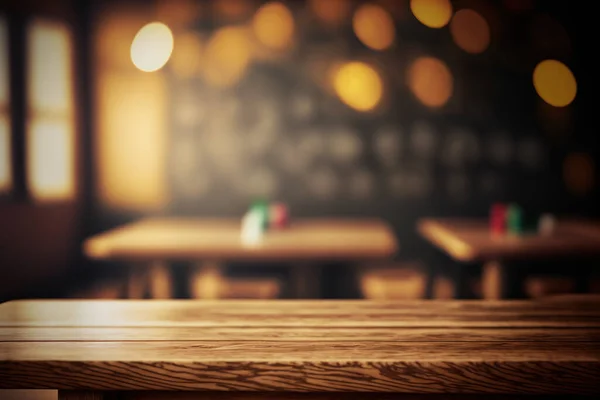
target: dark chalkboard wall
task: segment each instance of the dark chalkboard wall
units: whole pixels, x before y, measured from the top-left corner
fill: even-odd
[[[169,160],[167,165],[171,202],[167,213],[179,215],[241,215],[252,200],[258,197],[288,202],[293,215],[358,215],[383,217],[393,224],[403,245],[402,257],[419,258],[428,247],[415,236],[415,221],[423,216],[485,216],[492,201],[514,201],[538,212],[589,214],[596,213],[597,189],[589,184],[583,192],[570,191],[565,178],[565,159],[571,154],[584,154],[585,160],[596,158],[597,149],[590,111],[586,109],[586,75],[578,51],[585,36],[576,34],[577,23],[567,3],[531,2],[532,7],[517,11],[509,9],[513,2],[478,1],[452,2],[454,10],[475,9],[490,25],[491,44],[482,54],[469,54],[455,44],[448,26],[436,30],[423,25],[412,15],[408,1],[376,2],[394,18],[395,42],[389,49],[378,51],[367,48],[353,31],[351,15],[333,29],[315,17],[310,4],[300,1],[281,2],[291,11],[295,25],[294,43],[288,50],[271,57],[253,58],[238,81],[227,87],[212,86],[201,74],[184,78],[167,63],[162,72],[168,77]],[[369,63],[382,77],[384,97],[375,111],[361,112],[348,107],[328,88],[326,73],[314,66],[354,60]],[[452,97],[440,108],[427,108],[412,92],[406,75],[411,63],[421,56],[436,58],[446,65],[452,76]],[[560,60],[572,70],[578,83],[577,99],[565,108],[552,107],[540,99],[531,80],[536,63],[549,58]],[[214,12],[204,12],[174,35],[192,33],[206,40],[225,26],[245,26],[263,2],[254,2],[250,14],[228,21],[218,18]],[[199,2],[205,10],[217,10],[216,2]],[[350,1],[350,13],[366,2]],[[99,207],[100,219],[115,216]]]

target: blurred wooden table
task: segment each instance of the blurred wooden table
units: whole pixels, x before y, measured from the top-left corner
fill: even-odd
[[[537,259],[550,259],[554,257],[575,256],[591,256],[600,255],[600,224],[579,220],[558,220],[553,234],[546,236],[542,236],[534,234],[525,234],[521,236],[514,236],[508,235],[496,236],[491,234],[488,222],[484,220],[454,219],[424,219],[418,222],[418,231],[423,237],[446,253],[455,260],[459,262],[483,262],[482,279],[482,289],[484,297],[488,299],[497,299],[505,297],[507,276],[504,261],[519,261]]]
[[[241,239],[241,222],[237,219],[209,219],[153,218],[143,220],[94,236],[84,243],[85,255],[94,259],[127,261],[143,267],[132,269],[130,297],[139,298],[138,278],[150,265],[155,274],[164,274],[164,262],[177,260],[202,262],[204,267],[197,274],[205,274],[220,263],[235,261],[272,261],[292,263],[297,295],[301,297],[313,297],[316,286],[315,268],[308,264],[325,261],[342,261],[351,262],[389,258],[399,249],[394,233],[385,222],[375,219],[295,219],[287,229],[267,232],[259,245],[245,245]]]
[[[105,399],[110,393],[121,399],[333,399],[398,399],[391,394],[422,395],[443,399],[450,395],[539,395],[558,394],[600,396],[600,304],[598,300],[577,299],[566,301],[346,301],[123,300],[119,301],[15,301],[0,305],[0,389],[59,389],[61,399]]]

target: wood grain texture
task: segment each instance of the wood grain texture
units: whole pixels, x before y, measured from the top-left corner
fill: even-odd
[[[91,238],[84,243],[84,251],[89,257],[97,259],[140,260],[203,260],[208,259],[231,260],[344,260],[388,258],[398,250],[398,245],[391,228],[381,220],[360,220],[310,219],[293,221],[287,230],[268,232],[261,244],[254,246],[244,245],[240,238],[240,219],[182,219],[154,218],[144,220],[117,228]]]
[[[127,300],[121,301],[99,300],[81,301],[59,300],[30,300],[9,302],[0,306],[0,326],[7,327],[23,326],[54,327],[140,327],[144,326],[165,327],[238,327],[242,328],[261,327],[408,327],[469,328],[478,327],[497,328],[504,327],[521,328],[546,327],[595,328],[600,327],[600,319],[597,302],[580,301],[576,303],[566,302],[494,301],[431,301],[427,300],[407,301],[318,301],[280,300],[276,301],[252,300]]]
[[[0,388],[49,388],[61,390],[263,392],[368,392],[422,394],[565,394],[600,395],[600,303],[592,298],[572,301],[402,301],[398,302],[372,301],[17,301],[0,305]]]
[[[554,341],[587,342],[600,340],[600,328],[511,328],[410,328],[402,329],[384,328],[334,327],[294,327],[248,328],[191,327],[186,326],[173,328],[166,327],[57,327],[50,329],[46,327],[0,327],[0,342],[75,341],[191,341],[258,341],[262,340],[275,341],[310,341],[330,342],[353,341],[400,341],[407,342],[454,341],[465,342],[474,341],[497,342],[541,342]]]
[[[585,222],[562,221],[557,224],[554,234],[550,236],[529,235],[519,236],[495,236],[491,235],[488,222],[481,219],[424,219],[419,221],[417,229],[420,235],[455,259],[462,262],[483,261],[502,259],[518,259],[547,258],[556,256],[585,255],[600,255],[600,236],[597,227],[587,226]]]
[[[383,393],[371,393],[367,392],[353,393],[333,393],[329,392],[313,393],[289,392],[121,392],[119,399],[124,400],[259,400],[378,400],[481,400],[483,396],[475,394],[433,394]],[[486,394],[484,398],[488,400],[569,400],[573,399],[582,400],[592,400],[591,396],[530,395],[500,395]]]

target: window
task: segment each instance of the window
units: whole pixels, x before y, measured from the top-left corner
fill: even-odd
[[[26,135],[27,184],[33,200],[44,201],[64,200],[73,199],[75,192],[75,156],[73,78],[73,47],[71,33],[65,24],[43,20],[34,20],[27,26],[27,112]]]
[[[6,18],[0,15],[0,195],[7,193],[11,190],[13,185],[12,178],[11,143],[10,99],[9,86],[10,81],[9,72],[9,49],[8,26]]]

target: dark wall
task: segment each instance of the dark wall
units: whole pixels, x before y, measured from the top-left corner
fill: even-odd
[[[396,40],[391,49],[379,52],[367,49],[354,35],[350,18],[336,29],[326,29],[313,17],[305,1],[283,1],[292,11],[296,25],[296,45],[286,54],[267,60],[253,60],[240,81],[227,89],[216,88],[200,76],[181,80],[168,63],[162,72],[169,78],[169,175],[172,200],[168,212],[179,215],[242,215],[252,198],[263,197],[288,202],[294,215],[359,215],[383,217],[395,226],[403,247],[402,257],[417,258],[429,248],[415,235],[415,221],[424,216],[485,216],[494,201],[518,202],[531,211],[587,215],[598,215],[598,185],[583,193],[570,192],[564,178],[564,162],[569,153],[582,152],[597,160],[593,83],[586,43],[592,28],[579,4],[546,1],[530,2],[534,7],[518,13],[506,9],[506,1],[453,1],[454,9],[473,8],[482,14],[491,26],[491,44],[483,54],[468,54],[454,44],[448,28],[427,29],[412,16],[407,2],[380,2],[394,17]],[[373,112],[356,112],[339,101],[323,84],[323,71],[314,74],[315,61],[330,63],[340,60],[362,60],[374,65],[384,80],[385,96],[381,107]],[[406,74],[411,62],[419,55],[436,57],[447,65],[453,77],[453,94],[448,103],[437,110],[423,106],[408,88]],[[547,58],[556,58],[570,67],[578,82],[578,98],[567,108],[554,108],[542,102],[531,83],[535,64]],[[212,1],[199,2],[205,11],[185,29],[207,39],[227,23],[215,17]],[[99,221],[118,220],[112,212],[98,214]],[[535,26],[549,16],[553,22],[544,29]],[[353,9],[363,2],[352,1]],[[234,22],[244,24],[248,18]]]

